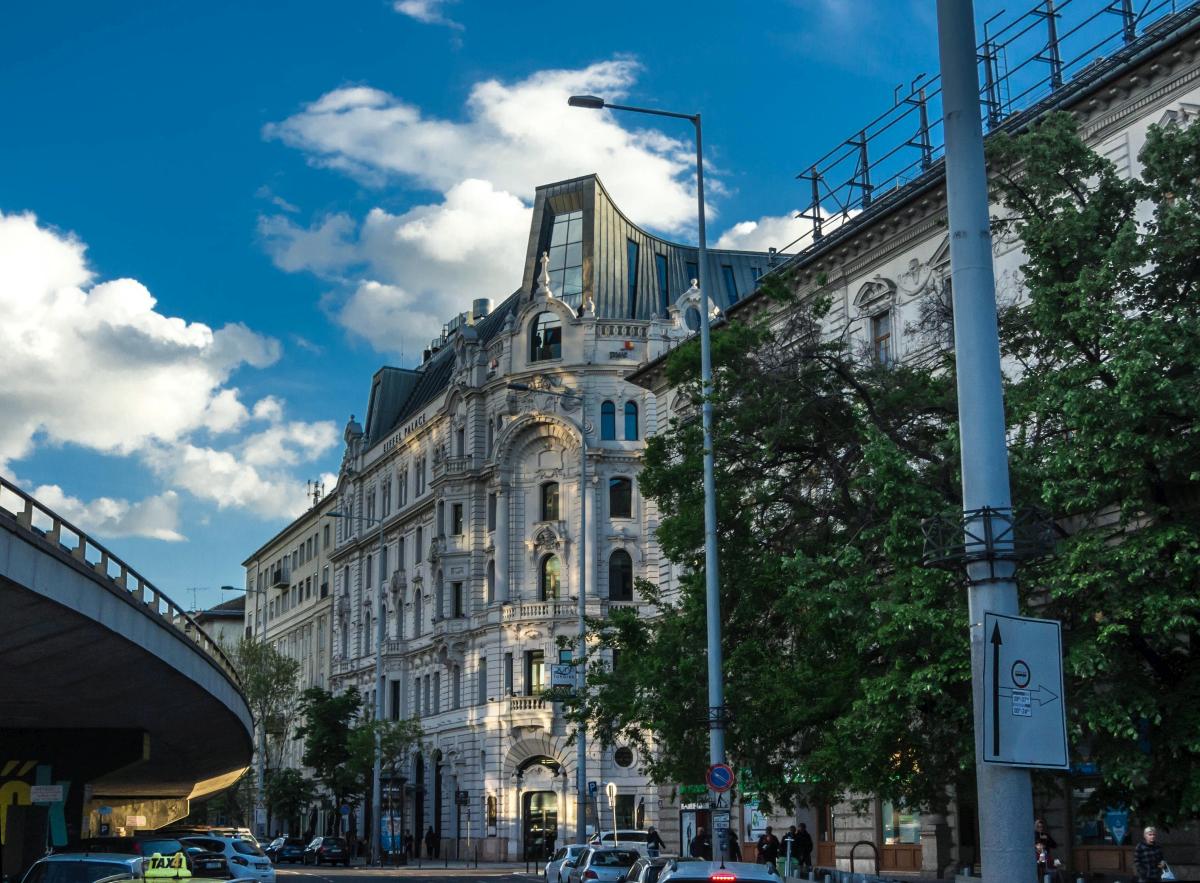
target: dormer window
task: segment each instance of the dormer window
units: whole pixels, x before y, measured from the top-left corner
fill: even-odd
[[[530,326],[530,351],[529,362],[543,361],[561,358],[562,328],[560,319],[551,312],[542,312],[535,317]]]
[[[566,304],[576,308],[580,303],[582,294],[582,267],[583,263],[582,248],[582,210],[555,215],[552,228],[548,253],[551,290]]]

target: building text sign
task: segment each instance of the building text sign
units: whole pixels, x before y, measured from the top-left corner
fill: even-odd
[[[1025,767],[1067,769],[1069,765],[1063,683],[1061,628],[1059,621],[984,613],[984,726],[983,741],[985,762]]]

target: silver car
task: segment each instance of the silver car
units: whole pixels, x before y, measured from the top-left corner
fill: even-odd
[[[590,848],[585,844],[572,844],[559,847],[545,866],[545,878],[548,883],[566,883],[567,879],[572,868],[582,854]]]
[[[109,878],[140,879],[143,875],[143,857],[139,855],[83,853],[58,853],[44,857],[33,864],[23,877],[21,883],[91,883]]]
[[[642,855],[634,848],[600,847],[592,846],[585,851],[570,872],[569,883],[623,883],[630,869]]]

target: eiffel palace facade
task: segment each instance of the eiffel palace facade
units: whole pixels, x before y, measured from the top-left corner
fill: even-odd
[[[633,579],[643,576],[670,592],[679,575],[659,555],[654,537],[659,515],[638,490],[639,459],[645,437],[665,430],[679,403],[662,370],[664,355],[698,327],[694,249],[656,239],[627,220],[592,176],[538,188],[521,288],[494,308],[484,300],[454,319],[417,369],[382,368],[372,379],[365,422],[350,420],[337,492],[313,507],[246,561],[248,586],[261,589],[246,626],[286,649],[307,646],[286,638],[313,613],[322,633],[314,637],[332,690],[357,686],[373,709],[375,653],[383,653],[385,716],[420,718],[428,744],[391,787],[398,829],[438,831],[447,847],[469,836],[483,858],[518,858],[575,828],[575,751],[559,708],[540,695],[560,654],[558,639],[575,636],[579,586],[580,432],[587,434],[585,594],[588,616],[602,617],[617,606],[640,606]],[[939,341],[907,330],[919,323],[931,299],[946,297],[949,272],[944,180],[939,166],[881,198],[859,216],[796,255],[711,251],[706,271],[711,295],[722,314],[773,308],[754,291],[763,272],[786,272],[799,290],[833,297],[826,332],[872,359],[920,359]],[[1099,61],[1024,116],[1027,120],[1054,106],[1074,112],[1089,143],[1130,175],[1150,123],[1186,123],[1200,115],[1200,4],[1187,4],[1122,51]],[[744,841],[752,841],[765,823],[808,822],[820,864],[848,869],[857,844],[856,869],[935,876],[977,862],[974,794],[953,794],[947,815],[928,815],[872,800],[798,809],[771,820],[744,804],[735,815]],[[616,823],[623,827],[656,824],[673,850],[709,818],[704,804],[689,802],[699,783],[653,783],[639,773],[640,757],[628,746],[599,747],[589,743],[587,780],[617,785]],[[1081,762],[1059,796],[1040,797],[1036,812],[1047,820],[1069,870],[1098,879],[1127,879],[1131,870],[1131,837],[1114,837],[1107,816],[1081,812],[1093,770]],[[994,244],[999,297],[1020,300],[1022,255],[1018,241]],[[313,538],[321,590],[297,610],[281,602],[304,576],[305,537]],[[1172,865],[1200,873],[1196,832],[1177,831],[1164,838]],[[378,552],[378,531],[361,521],[339,519],[333,537],[323,535],[332,508],[384,523],[384,551]],[[588,806],[588,824],[613,825],[606,801]],[[376,647],[374,614],[383,604],[387,638]],[[539,255],[550,254],[543,285]],[[1129,818],[1128,831],[1153,821]],[[578,393],[583,405],[554,393]]]
[[[374,654],[383,653],[385,717],[420,719],[429,743],[395,787],[397,830],[435,829],[449,846],[468,837],[486,858],[518,858],[575,827],[576,752],[560,705],[543,698],[552,665],[570,658],[557,641],[576,636],[579,592],[592,618],[638,604],[635,578],[667,578],[654,542],[657,511],[638,491],[638,470],[646,433],[658,424],[655,398],[625,378],[639,365],[658,356],[697,327],[696,250],[651,237],[623,216],[594,175],[537,189],[522,287],[494,307],[483,299],[452,321],[416,369],[381,368],[372,379],[366,418],[347,425],[345,454],[336,491],[337,509],[362,519],[339,519],[332,564],[332,689],[358,688],[374,708]],[[639,773],[639,757],[627,745],[604,748],[591,743],[586,778],[598,783],[602,824],[612,827],[603,785],[617,784],[616,820],[624,827],[659,822],[659,790]],[[750,292],[769,267],[769,255],[713,250],[707,268],[724,308]],[[586,434],[587,484],[580,487],[580,432]],[[381,597],[387,639],[375,646]],[[581,505],[586,507],[586,538],[580,535]],[[379,549],[377,519],[383,521],[384,547]],[[580,586],[580,548],[586,549]]]

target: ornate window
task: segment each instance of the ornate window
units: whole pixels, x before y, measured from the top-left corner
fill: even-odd
[[[616,426],[615,417],[616,413],[615,404],[611,401],[604,401],[601,406],[601,440],[616,440]]]
[[[629,553],[622,549],[613,551],[609,561],[609,599],[613,601],[631,601],[633,597],[633,564]]]
[[[542,559],[539,577],[539,592],[541,602],[559,599],[561,566],[558,557],[554,555],[548,555]]]
[[[496,599],[495,583],[496,577],[496,568],[494,560],[489,560],[486,569],[486,599],[488,603],[493,603]]]
[[[614,477],[609,480],[609,517],[614,518],[632,518],[632,480],[624,477]]]
[[[562,330],[560,319],[551,312],[542,312],[535,317],[530,326],[530,349],[529,362],[536,362],[561,358]]]
[[[892,311],[887,309],[872,316],[870,320],[873,358],[876,364],[885,367],[891,364],[893,360],[892,349]]]
[[[558,521],[560,516],[559,499],[559,486],[557,482],[546,482],[541,487],[540,515],[542,521]]]
[[[637,441],[639,436],[638,429],[638,407],[636,403],[632,401],[627,401],[624,406],[624,438],[628,441]]]

